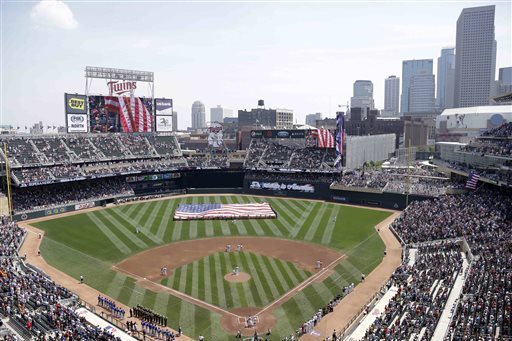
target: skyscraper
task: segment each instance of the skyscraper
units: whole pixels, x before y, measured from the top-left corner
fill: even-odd
[[[402,85],[401,104],[400,111],[402,114],[411,112],[409,103],[410,99],[410,83],[413,76],[420,75],[433,75],[433,59],[423,59],[421,60],[407,60],[403,61],[402,72]]]
[[[399,111],[399,98],[400,78],[392,75],[385,79],[385,93],[384,116],[394,116],[398,115]]]
[[[351,97],[351,108],[362,108],[364,109],[369,108],[370,110],[374,108],[373,89],[373,83],[369,80],[358,80],[354,82],[353,89],[353,97]]]
[[[316,113],[314,114],[310,114],[306,115],[305,122],[306,125],[315,126],[316,126],[316,121],[318,120],[322,120],[322,113]]]
[[[500,68],[499,70],[498,91],[497,95],[501,95],[506,94],[512,92],[512,67],[506,67],[504,68]]]
[[[427,114],[435,112],[435,76],[431,74],[421,74],[412,76],[410,80],[409,93],[409,109],[408,113],[413,114]]]
[[[191,116],[192,128],[195,129],[199,129],[204,128],[206,127],[205,116],[205,107],[203,103],[199,101],[195,101],[192,106]]]
[[[496,46],[494,26],[495,5],[469,8],[464,8],[457,21],[456,46],[455,71],[455,99],[454,103],[455,107],[467,107],[483,105],[488,105],[494,88],[496,61]]]
[[[454,108],[454,96],[455,64],[455,48],[443,48],[441,51],[441,55],[438,59],[437,72],[437,99],[436,103],[439,110],[441,111],[447,108]]]
[[[217,122],[222,123],[224,117],[232,117],[233,113],[232,109],[223,108],[221,105],[217,105],[217,107],[215,108],[210,108],[210,121],[213,122]]]

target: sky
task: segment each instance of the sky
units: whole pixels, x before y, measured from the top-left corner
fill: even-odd
[[[496,68],[512,66],[512,46],[511,1],[281,1],[224,2],[214,1],[174,2],[160,1],[11,1],[0,0],[1,58],[0,123],[24,127],[43,120],[44,125],[64,125],[64,92],[85,93],[85,66],[97,66],[151,71],[155,72],[155,97],[173,98],[180,130],[190,126],[191,106],[196,99],[205,104],[209,120],[209,108],[219,105],[235,110],[255,108],[259,99],[264,99],[267,107],[293,109],[295,122],[304,123],[305,115],[321,111],[325,117],[334,117],[339,105],[345,106],[352,95],[353,81],[360,79],[373,80],[375,105],[379,109],[384,107],[384,79],[390,75],[401,76],[402,60],[434,58],[434,74],[437,69],[437,60],[443,47],[455,46],[456,22],[463,8],[496,4],[495,33],[498,44]],[[94,80],[90,89],[92,94],[109,94],[105,80]],[[146,96],[151,92],[139,82],[136,96]]]

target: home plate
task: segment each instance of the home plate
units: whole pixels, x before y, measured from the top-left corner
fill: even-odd
[[[320,332],[313,330],[310,332],[310,335],[316,336],[320,336],[321,335]]]

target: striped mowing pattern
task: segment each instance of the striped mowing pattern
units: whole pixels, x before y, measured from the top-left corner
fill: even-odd
[[[225,309],[244,307],[263,307],[278,298],[309,277],[312,273],[298,268],[292,263],[274,258],[258,255],[248,252],[234,252],[228,253],[220,252],[185,265],[175,270],[171,276],[162,280],[162,284],[168,286],[204,301],[218,306]],[[242,283],[235,283],[224,280],[224,276],[232,271],[238,265],[241,271],[249,273],[252,277],[249,281]],[[212,290],[205,290],[205,283],[211,283]]]
[[[112,269],[113,265],[134,254],[160,245],[195,238],[203,238],[219,236],[267,236],[309,241],[338,249],[349,257],[335,267],[332,275],[320,283],[314,283],[273,311],[278,321],[271,334],[278,340],[288,335],[321,306],[325,305],[344,285],[358,282],[361,273],[369,273],[381,260],[383,249],[382,243],[372,227],[387,217],[387,213],[326,203],[276,198],[263,198],[243,196],[216,195],[216,196],[173,198],[166,200],[137,203],[60,218],[35,224],[46,232],[41,247],[41,251],[47,262],[77,279],[84,274],[88,285],[127,305],[142,304],[169,317],[169,325],[176,327],[181,326],[186,334],[194,338],[202,335],[208,340],[232,340],[220,327],[220,315],[165,293],[156,293],[138,286],[134,279]],[[228,255],[221,253],[212,255],[181,267],[171,276],[162,281],[163,285],[180,290],[219,307],[230,308],[255,306],[262,307],[273,301],[309,275],[288,262],[244,252],[238,253],[234,252]],[[235,222],[205,221],[193,225],[189,222],[175,222],[172,218],[174,210],[180,203],[247,203],[268,201],[279,217],[275,220],[239,220]],[[237,263],[244,271],[248,268],[253,279],[243,284],[227,283],[223,277]],[[138,235],[134,230],[137,226],[143,227]]]

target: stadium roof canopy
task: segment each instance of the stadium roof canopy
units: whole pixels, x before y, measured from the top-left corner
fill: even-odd
[[[510,93],[509,93],[493,97],[492,99],[495,103],[500,104],[512,104],[512,92]]]
[[[480,114],[503,113],[512,113],[512,105],[491,105],[489,106],[478,106],[474,107],[456,108],[445,109],[440,116],[446,116],[456,114]]]

